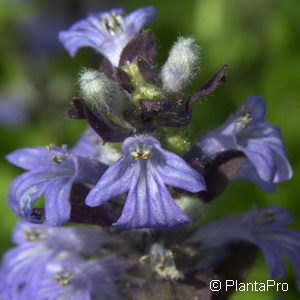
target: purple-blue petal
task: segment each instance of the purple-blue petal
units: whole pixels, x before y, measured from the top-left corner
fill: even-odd
[[[131,162],[123,157],[108,168],[94,188],[91,190],[86,199],[86,204],[93,207],[100,205],[106,201],[110,199],[128,191],[130,186],[133,174],[133,168],[131,168]]]
[[[251,181],[253,183],[259,187],[270,193],[275,192],[276,188],[276,186],[274,183],[265,181],[258,175],[257,171],[253,165],[249,160],[246,160],[240,167],[235,175],[234,179],[242,179]]]
[[[98,160],[88,157],[75,156],[73,157],[74,169],[74,173],[73,175],[74,181],[83,183],[96,184],[106,169],[106,165],[102,164]]]
[[[251,114],[252,118],[252,122],[256,123],[257,122],[263,122],[265,117],[266,108],[266,104],[263,98],[259,96],[254,95],[247,98],[240,107],[236,114],[238,115],[239,114],[243,112],[248,112]]]
[[[109,34],[106,32],[101,22],[101,18],[107,17],[112,13],[123,14],[123,10],[119,9],[114,9],[104,13],[90,14],[86,19],[78,21],[74,24],[67,30],[59,32],[59,40],[65,47],[68,51],[71,56],[75,55],[79,48],[84,47],[91,47],[101,52],[100,50],[103,43],[110,38]]]
[[[217,155],[227,150],[236,148],[236,145],[235,140],[232,134],[230,135],[226,135],[221,133],[221,131],[217,129],[210,132],[201,139],[197,144],[200,150],[200,155],[206,157],[210,159],[212,159]]]
[[[71,151],[74,154],[82,156],[95,157],[99,156],[101,151],[99,145],[99,144],[103,143],[102,139],[100,138],[92,128],[87,128],[78,141],[74,146]]]
[[[129,193],[121,216],[113,226],[130,229],[135,228],[150,228],[165,229],[188,224],[190,221],[189,217],[178,207],[167,190],[161,177],[155,171],[151,165],[146,162],[140,162],[135,168],[134,176],[131,183]]]
[[[124,17],[124,21],[128,30],[132,31],[137,32],[147,23],[151,22],[156,18],[157,12],[155,8],[156,7],[149,6],[147,7],[141,8],[136,10]]]
[[[70,196],[72,185],[75,179],[68,177],[61,177],[63,178],[56,179],[52,181],[48,185],[45,191],[45,213],[47,221],[50,225],[54,226],[58,226],[63,224],[69,220],[70,216],[71,209],[70,200]]]
[[[285,276],[285,267],[284,260],[282,254],[277,246],[270,242],[262,239],[256,241],[255,244],[259,247],[263,254],[268,268],[269,270],[270,276],[272,279],[281,278]]]
[[[299,251],[300,253],[300,249],[299,247],[297,248],[289,248],[285,249],[285,251],[288,256],[292,262],[296,275],[296,284],[299,291],[300,289],[300,256]]]
[[[34,147],[30,148],[27,148],[19,149],[7,155],[6,158],[8,161],[17,166],[26,170],[30,170],[38,168],[46,164],[48,165],[51,162],[49,152],[46,151],[45,147]]]
[[[260,140],[255,140],[249,139],[237,148],[242,151],[246,154],[248,158],[256,169],[257,172],[262,179],[267,182],[273,182],[276,170],[276,164],[274,156],[272,150]]]
[[[53,147],[49,146],[49,150],[46,149],[46,147],[36,147],[19,149],[7,155],[6,158],[8,161],[26,170],[43,171],[49,173],[49,176],[56,176],[53,174],[68,173],[72,174],[72,163],[70,159],[70,156],[67,151],[65,145],[61,148],[54,146]],[[60,159],[59,163],[55,162],[54,157]]]
[[[33,206],[35,202],[44,192],[47,186],[48,180],[45,176],[44,172],[26,172],[13,180],[8,194],[8,203],[12,209],[18,216],[23,217],[30,219],[31,214]]]
[[[275,150],[275,146],[271,145],[271,147],[274,153],[276,164],[276,172],[273,180],[275,184],[276,183],[277,183],[291,179],[293,175],[293,171],[288,159],[282,148],[280,146],[276,146]]]
[[[206,189],[205,181],[202,175],[196,171],[185,162],[182,158],[175,154],[169,151],[163,150],[160,146],[160,150],[164,157],[164,162],[157,165],[157,171],[165,184],[171,186],[183,189],[192,192],[198,192]]]

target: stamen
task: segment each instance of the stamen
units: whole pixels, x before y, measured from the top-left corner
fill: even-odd
[[[101,21],[104,27],[109,34],[114,35],[123,30],[123,20],[122,16],[116,13],[112,13],[109,17],[103,17],[102,16]]]
[[[57,164],[61,164],[63,160],[62,157],[62,156],[57,155],[53,155],[51,158],[53,162],[55,162]]]
[[[178,270],[176,266],[173,252],[170,250],[166,250],[159,245],[158,244],[154,244],[151,249],[151,253],[148,255],[142,256],[139,260],[141,264],[146,265],[150,265],[151,269],[160,277],[166,279],[173,279],[171,280],[183,279],[183,273],[182,273]]]
[[[111,14],[114,23],[117,27],[121,28],[122,26],[122,20],[123,20],[121,15],[120,15],[116,13],[112,13],[112,16]]]
[[[251,120],[253,119],[250,113],[245,113],[245,114],[236,119],[237,124],[241,126],[241,128],[246,128]]]
[[[132,151],[131,154],[132,155],[134,160],[137,160],[142,159],[146,160],[150,158],[150,153],[152,149],[152,146],[146,145],[139,145],[137,146],[136,146],[135,150]]]
[[[102,16],[101,21],[106,30],[109,32],[112,30],[113,30],[113,29],[109,23],[108,19],[104,17],[103,18]]]
[[[33,242],[39,240],[43,237],[43,233],[36,230],[32,228],[28,228],[30,229],[25,230],[23,233],[25,240],[29,242]]]
[[[273,223],[277,220],[277,216],[275,212],[273,211],[268,211],[270,212],[266,212],[262,217],[263,222],[266,223]]]
[[[45,148],[47,152],[49,152],[53,150],[54,145],[52,144],[48,144],[50,145],[46,145]]]
[[[66,286],[70,284],[72,277],[73,279],[73,274],[71,272],[61,271],[57,271],[53,279],[53,280],[57,282],[62,286]]]

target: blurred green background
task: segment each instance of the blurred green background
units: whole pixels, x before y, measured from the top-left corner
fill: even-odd
[[[229,64],[230,68],[226,83],[204,102],[195,104],[192,124],[190,128],[191,139],[195,139],[208,130],[220,125],[226,118],[247,96],[255,94],[263,96],[268,104],[267,120],[281,127],[288,155],[294,170],[294,178],[288,182],[279,184],[276,194],[268,194],[248,182],[233,182],[224,195],[211,204],[208,219],[213,219],[227,214],[244,212],[254,204],[261,206],[272,204],[280,205],[290,210],[294,218],[293,227],[300,228],[299,176],[300,172],[299,150],[300,90],[300,23],[299,18],[300,0],[194,0],[178,1],[166,0],[162,1],[130,0],[126,1],[58,0],[52,1],[0,0],[0,149],[0,195],[1,199],[0,222],[0,255],[11,246],[10,233],[17,219],[11,212],[6,203],[6,195],[11,181],[21,171],[5,162],[4,156],[15,149],[52,143],[73,145],[86,125],[83,121],[68,120],[64,113],[70,105],[70,99],[79,92],[76,83],[77,74],[81,67],[96,67],[99,63],[99,56],[90,49],[81,49],[74,60],[69,56],[57,40],[57,31],[68,28],[74,21],[86,16],[87,12],[96,12],[114,7],[124,7],[128,12],[142,6],[155,5],[158,10],[158,17],[156,22],[149,25],[157,35],[160,45],[159,66],[165,61],[169,49],[179,35],[196,37],[202,49],[202,65],[200,73],[188,89],[187,94],[202,84],[225,63]],[[265,281],[269,276],[262,257],[259,257],[256,265],[249,277],[249,281]],[[282,280],[289,282],[289,291],[283,295],[286,299],[298,299],[299,295],[295,287],[292,267],[287,260],[289,271],[287,277]],[[276,293],[249,293],[236,293],[233,299],[275,299]],[[8,107],[8,103],[14,103],[10,111],[17,110],[12,120],[1,119],[1,107]],[[8,118],[9,113],[4,113]]]

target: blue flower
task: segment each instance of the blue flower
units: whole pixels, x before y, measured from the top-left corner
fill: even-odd
[[[115,281],[125,276],[124,272],[129,263],[115,257],[109,256],[107,251],[101,247],[105,244],[120,243],[121,241],[97,228],[77,228],[71,227],[63,228],[20,222],[17,226],[14,233],[14,240],[18,245],[5,254],[0,272],[0,279],[2,286],[0,297],[4,300],[16,299],[20,300],[35,299],[44,299],[46,294],[48,299],[90,299],[97,296],[97,299],[107,299],[106,295],[112,295],[114,299],[119,299]]]
[[[241,215],[225,217],[206,226],[197,230],[194,234],[188,241],[188,243],[200,242],[203,250],[208,250],[211,254],[213,249],[219,248],[222,253],[226,252],[224,246],[241,242],[247,242],[256,245],[262,251],[268,267],[271,279],[282,278],[285,274],[285,267],[283,254],[286,254],[292,261],[295,267],[297,282],[300,289],[300,231],[289,229],[287,227],[291,222],[291,215],[285,210],[277,206],[270,206],[263,209],[258,209],[255,207],[246,213]]]
[[[78,22],[71,26],[69,30],[60,32],[59,37],[60,40],[71,55],[74,56],[79,48],[84,47],[91,47],[105,56],[110,61],[113,66],[118,66],[120,55],[123,49],[130,40],[135,37],[144,24],[150,22],[156,17],[156,8],[148,6],[137,10],[125,16],[122,9],[114,9],[106,12],[95,14],[91,14],[84,20]]]
[[[292,170],[285,152],[280,130],[277,126],[264,121],[266,108],[264,100],[258,96],[251,96],[246,100],[234,114],[230,116],[226,122],[220,127],[210,132],[201,139],[197,144],[203,156],[212,159],[222,152],[229,150],[236,150],[241,151],[246,155],[248,159],[236,175],[236,178],[243,178],[252,181],[269,192],[275,189],[275,183],[281,182],[290,179],[292,175]]]
[[[197,192],[205,189],[205,183],[203,177],[189,166],[183,159],[171,152],[164,150],[156,139],[150,136],[141,135],[139,136],[127,138],[122,145],[123,156],[111,166],[108,169],[103,175],[95,187],[91,190],[86,199],[86,204],[90,206],[97,206],[112,198],[129,191],[127,199],[121,216],[114,226],[126,228],[170,228],[186,224],[190,222],[189,218],[175,203],[165,185],[172,186],[192,192]]]
[[[72,149],[72,153],[76,154],[76,155],[93,157],[98,159],[102,154],[103,141],[101,138],[92,128],[88,127],[84,132]]]
[[[0,292],[1,299],[26,299],[26,296],[30,295],[31,291],[35,292],[37,283],[43,271],[43,266],[53,257],[53,253],[50,249],[46,248],[44,244],[38,243],[29,243],[29,242],[7,251],[3,257],[2,267],[0,273],[0,279],[3,285],[3,287]]]
[[[8,202],[12,209],[18,216],[27,218],[32,221],[39,221],[32,218],[31,216],[34,204],[39,197],[44,194],[45,198],[45,212],[48,223],[52,225],[60,225],[68,221],[70,216],[71,206],[69,200],[73,183],[95,184],[106,167],[98,161],[89,157],[75,155],[67,151],[65,147],[60,148],[49,146],[47,147],[38,147],[19,149],[10,154],[6,157],[8,161],[28,171],[17,177],[12,183],[9,191]]]
[[[81,299],[85,300],[96,299],[102,300],[111,299],[119,300],[123,299],[120,295],[116,287],[115,281],[122,278],[122,263],[115,258],[101,259],[92,259],[88,261],[84,261],[80,256],[69,253],[61,258],[54,259],[48,263],[44,271],[36,296],[35,300],[42,299],[46,294],[49,300],[64,299],[68,299],[72,300]]]

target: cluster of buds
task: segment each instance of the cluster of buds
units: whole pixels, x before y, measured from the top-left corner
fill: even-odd
[[[59,39],[73,57],[80,47],[91,47],[103,56],[99,69],[82,69],[78,76],[79,92],[67,114],[72,119],[85,119],[89,125],[75,146],[70,148],[53,145],[19,149],[7,156],[8,161],[27,171],[12,182],[7,200],[13,212],[23,220],[17,227],[14,240],[17,246],[6,253],[0,275],[1,296],[5,299],[53,299],[159,299],[191,299],[213,299],[208,283],[212,278],[224,278],[224,265],[235,256],[237,265],[234,279],[243,280],[259,248],[266,259],[271,278],[283,277],[284,273],[283,252],[289,256],[298,269],[300,266],[300,232],[286,228],[291,220],[288,212],[276,206],[260,209],[255,207],[240,216],[229,216],[202,227],[197,226],[203,204],[221,195],[232,180],[247,179],[268,192],[274,192],[277,183],[291,179],[292,170],[287,157],[279,128],[265,121],[266,103],[260,96],[250,96],[222,126],[207,133],[193,144],[180,131],[191,122],[193,103],[212,92],[224,81],[228,66],[224,64],[214,76],[188,97],[184,96],[184,90],[198,73],[200,66],[200,48],[193,37],[179,37],[171,49],[165,64],[159,69],[156,64],[157,46],[154,34],[149,30],[141,31],[142,27],[155,18],[156,12],[153,7],[144,7],[125,16],[122,9],[114,9],[108,12],[90,15],[59,34]],[[242,264],[236,254],[245,251],[249,254]],[[44,205],[39,208],[37,200],[44,195]],[[78,223],[73,227],[59,227],[68,222]]]

